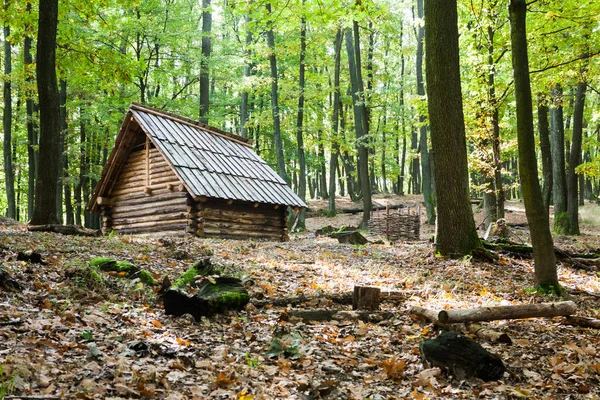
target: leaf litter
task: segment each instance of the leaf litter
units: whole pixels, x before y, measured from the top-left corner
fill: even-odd
[[[87,399],[297,399],[496,398],[599,398],[600,388],[600,331],[567,325],[562,318],[487,322],[489,328],[507,333],[513,340],[513,346],[474,339],[502,358],[509,369],[501,381],[485,383],[477,380],[459,382],[435,368],[427,369],[420,360],[419,342],[436,337],[440,329],[409,314],[415,304],[433,310],[550,301],[534,292],[532,262],[503,256],[498,264],[483,263],[470,259],[452,260],[436,257],[430,242],[356,245],[339,245],[336,240],[311,234],[296,235],[287,243],[179,238],[158,239],[124,236],[86,238],[28,232],[17,226],[8,226],[0,232],[2,266],[21,284],[22,291],[0,291],[0,322],[20,320],[23,324],[0,327],[0,394]],[[290,307],[248,305],[244,311],[195,320],[187,315],[177,318],[165,315],[155,288],[114,274],[92,275],[87,269],[92,257],[109,257],[130,262],[150,272],[159,283],[166,276],[173,282],[206,254],[220,265],[244,272],[252,299],[270,299],[303,295],[317,297],[297,308],[343,308],[318,295],[350,292],[355,285],[371,285],[404,293],[403,301],[382,304],[383,309],[396,311],[394,317],[376,324],[357,321],[306,322],[286,315]],[[558,266],[561,284],[581,292],[569,298],[577,303],[579,316],[600,317],[597,295],[600,291],[600,274]],[[18,252],[39,252],[47,266],[17,259]],[[589,233],[572,246],[600,248],[600,239]]]

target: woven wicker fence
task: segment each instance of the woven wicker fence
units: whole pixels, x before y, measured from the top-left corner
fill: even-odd
[[[392,210],[389,209],[380,211],[376,211],[371,214],[371,218],[368,223],[368,229],[370,233],[384,235],[391,243],[399,240],[414,241],[420,240],[420,207],[416,206]]]

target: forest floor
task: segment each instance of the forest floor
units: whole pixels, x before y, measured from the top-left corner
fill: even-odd
[[[315,227],[353,225],[360,216],[343,214],[335,218],[308,218],[308,232],[294,235],[288,243],[177,238],[148,238],[112,235],[96,239],[26,231],[26,226],[4,222],[0,230],[0,263],[22,287],[22,291],[0,291],[0,397],[39,396],[49,399],[165,398],[170,399],[264,399],[535,398],[600,398],[600,331],[572,326],[561,317],[489,322],[484,325],[510,335],[512,345],[475,340],[502,358],[508,369],[502,380],[486,383],[479,380],[458,381],[434,368],[425,368],[419,355],[419,342],[436,337],[440,331],[429,322],[411,317],[410,308],[417,305],[435,310],[490,305],[538,303],[558,300],[534,292],[532,260],[503,256],[494,264],[466,258],[455,260],[436,257],[425,228],[422,241],[351,246],[314,234]],[[288,307],[257,307],[249,304],[244,311],[194,321],[190,318],[166,316],[154,290],[127,278],[107,274],[101,283],[84,272],[92,257],[105,256],[128,261],[152,272],[159,282],[165,275],[175,280],[196,260],[213,252],[212,260],[245,279],[254,300],[304,295],[313,296],[352,291],[354,285],[371,285],[403,293],[402,301],[382,304],[382,309],[394,311],[394,317],[376,324],[357,321],[306,322],[289,316]],[[577,303],[579,316],[600,318],[600,272],[578,270],[559,264],[558,269],[561,285],[579,292],[565,297]],[[596,205],[583,208],[584,234],[577,237],[556,237],[556,246],[571,250],[600,252]],[[30,250],[40,254],[46,265],[17,260],[18,253]],[[295,308],[343,308],[326,299],[316,299]],[[508,222],[525,220],[520,203],[509,203]],[[514,228],[515,240],[528,238],[525,228]],[[417,197],[387,198],[391,201],[419,202]],[[283,330],[287,339],[277,339]]]

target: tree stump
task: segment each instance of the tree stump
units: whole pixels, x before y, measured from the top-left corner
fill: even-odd
[[[21,291],[22,289],[19,283],[15,280],[13,278],[11,274],[1,267],[0,268],[0,290],[13,291]]]
[[[438,338],[424,341],[419,346],[422,357],[431,367],[437,367],[447,372],[459,380],[477,377],[487,382],[500,379],[503,375],[505,371],[505,367],[502,361],[498,356],[491,353],[486,350],[480,345],[471,339],[455,332],[451,331],[440,334]]]
[[[339,243],[357,245],[363,245],[368,243],[368,241],[360,232],[356,231],[352,231],[348,232],[340,232],[336,234],[336,238],[337,238]]]
[[[169,289],[164,296],[164,301],[165,313],[168,315],[180,316],[186,314],[191,314],[196,320],[200,320],[203,315],[207,317],[230,310],[242,310],[249,301],[250,297],[245,287],[239,279],[231,277],[206,278],[199,286],[199,290],[197,294],[193,296],[189,296],[177,289]]]
[[[380,297],[380,289],[375,287],[356,286],[354,287],[353,306],[353,310],[378,310],[380,302],[379,295]]]

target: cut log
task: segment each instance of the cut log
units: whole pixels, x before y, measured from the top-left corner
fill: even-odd
[[[374,287],[358,286],[354,286],[353,305],[353,310],[378,310],[380,302],[379,297],[381,291],[380,288]]]
[[[61,234],[66,235],[70,235],[83,236],[94,237],[101,236],[101,231],[99,230],[85,228],[81,226],[75,225],[64,225],[50,224],[48,225],[29,225],[28,230],[32,232],[52,232]]]
[[[454,323],[471,322],[486,321],[506,319],[516,319],[542,317],[567,316],[573,314],[576,310],[576,304],[570,300],[565,302],[547,303],[519,305],[475,308],[471,309],[443,310],[438,313],[438,320],[443,323]]]
[[[354,293],[352,292],[346,292],[337,294],[336,293],[313,296],[303,296],[279,298],[259,300],[251,300],[252,304],[257,307],[263,307],[267,305],[280,306],[284,307],[289,305],[296,306],[300,304],[322,300],[327,300],[337,304],[346,305],[353,305]],[[394,302],[403,301],[407,298],[407,293],[399,291],[381,291],[379,296],[380,302]]]
[[[439,313],[433,310],[424,308],[418,306],[414,306],[411,310],[410,313],[426,319],[434,323],[439,323],[438,316]]]
[[[471,339],[463,335],[451,331],[440,334],[438,338],[421,342],[419,346],[421,354],[423,358],[429,366],[440,368],[459,380],[467,379],[475,377],[479,378],[487,382],[501,379],[506,369],[503,362],[498,356],[491,353],[486,350],[480,345]]]
[[[395,315],[393,312],[383,311],[351,311],[343,310],[321,309],[316,309],[312,310],[291,310],[289,313],[290,316],[303,319],[303,320],[307,321],[354,320],[360,320],[364,322],[378,323],[391,318]]]
[[[505,344],[510,345],[512,344],[512,340],[509,335],[503,332],[499,332],[484,326],[477,324],[469,324],[466,329],[471,333],[482,339],[492,342]]]
[[[564,319],[566,324],[574,325],[587,328],[600,329],[600,319],[588,318],[586,317],[568,316]]]
[[[338,242],[343,244],[360,245],[364,245],[368,243],[368,240],[361,234],[357,231],[353,231],[351,232],[341,232],[336,235]]]
[[[13,279],[11,274],[4,269],[0,267],[0,289],[4,290],[5,291],[19,291],[19,293],[22,289],[20,285],[17,281]]]
[[[205,280],[200,284],[198,293],[194,296],[190,296],[176,289],[167,290],[164,296],[164,301],[165,313],[168,315],[180,316],[186,314],[191,314],[198,322],[203,316],[207,317],[230,310],[242,310],[249,301],[250,297],[245,287],[239,279],[231,277],[218,277],[211,280]]]

